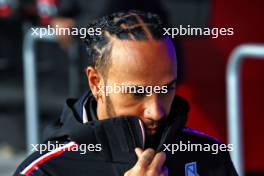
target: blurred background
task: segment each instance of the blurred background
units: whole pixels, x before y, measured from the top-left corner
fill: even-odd
[[[177,27],[181,25],[190,25],[194,27],[217,27],[234,28],[234,36],[220,36],[216,39],[209,36],[183,36],[175,39],[175,43],[179,62],[179,77],[177,93],[187,99],[191,105],[191,111],[189,117],[188,126],[207,133],[219,139],[224,142],[228,142],[226,75],[228,60],[232,51],[238,46],[242,44],[252,43],[264,45],[264,1],[260,0],[162,0],[154,0],[150,1],[144,0],[57,0],[0,0],[0,176],[12,175],[15,169],[27,154],[26,134],[26,95],[27,91],[32,93],[32,89],[25,90],[28,78],[24,78],[27,71],[29,76],[35,73],[36,79],[36,103],[38,122],[38,131],[35,135],[41,139],[44,127],[52,120],[59,116],[66,98],[79,96],[88,88],[83,70],[89,64],[84,48],[79,40],[68,36],[50,39],[34,40],[32,36],[28,35],[31,27],[44,27],[48,25],[64,27],[84,27],[93,19],[116,11],[132,9],[151,11],[160,15],[169,27]],[[244,160],[240,162],[244,165],[246,175],[264,175],[264,136],[263,128],[264,120],[263,102],[264,98],[264,60],[246,59],[241,68],[241,122]],[[35,60],[35,66],[22,60],[33,53]],[[35,72],[30,72],[30,68],[35,68]]]

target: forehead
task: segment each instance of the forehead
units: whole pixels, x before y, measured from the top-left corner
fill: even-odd
[[[122,40],[114,39],[112,42],[111,61],[112,63],[109,72],[108,77],[116,80],[114,81],[125,83],[125,82],[151,85],[152,84],[160,84],[165,83],[171,80],[176,78],[176,56],[173,44],[169,39],[165,39],[157,41],[155,40],[133,41],[134,40]]]

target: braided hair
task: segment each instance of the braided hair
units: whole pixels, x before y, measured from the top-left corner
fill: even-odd
[[[112,38],[116,38],[120,40],[132,40],[136,41],[153,40],[159,40],[163,38],[162,23],[160,17],[157,15],[149,12],[145,12],[132,10],[131,11],[114,13],[96,20],[89,25],[88,24],[88,28],[100,28],[102,31],[101,35],[88,35],[84,38],[84,42],[86,46],[88,52],[88,56],[90,60],[91,66],[97,69],[102,73],[103,77],[107,76],[107,71],[111,63],[110,59],[111,51],[111,46],[110,42]]]

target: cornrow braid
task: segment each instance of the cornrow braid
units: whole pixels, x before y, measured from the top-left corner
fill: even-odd
[[[137,41],[148,40],[159,40],[163,38],[162,27],[162,23],[160,17],[157,15],[149,12],[145,12],[133,10],[130,11],[114,13],[110,15],[101,18],[94,21],[87,26],[87,28],[100,28],[103,33],[100,35],[88,35],[84,38],[84,42],[86,46],[91,65],[99,70],[105,76],[110,65],[111,45],[109,44],[112,38],[116,38],[122,40],[133,40]]]

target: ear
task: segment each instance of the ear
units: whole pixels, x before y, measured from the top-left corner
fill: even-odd
[[[87,78],[89,86],[90,86],[91,91],[95,98],[100,94],[102,95],[102,91],[103,81],[101,74],[94,68],[90,66],[88,66],[85,71],[86,73]]]

